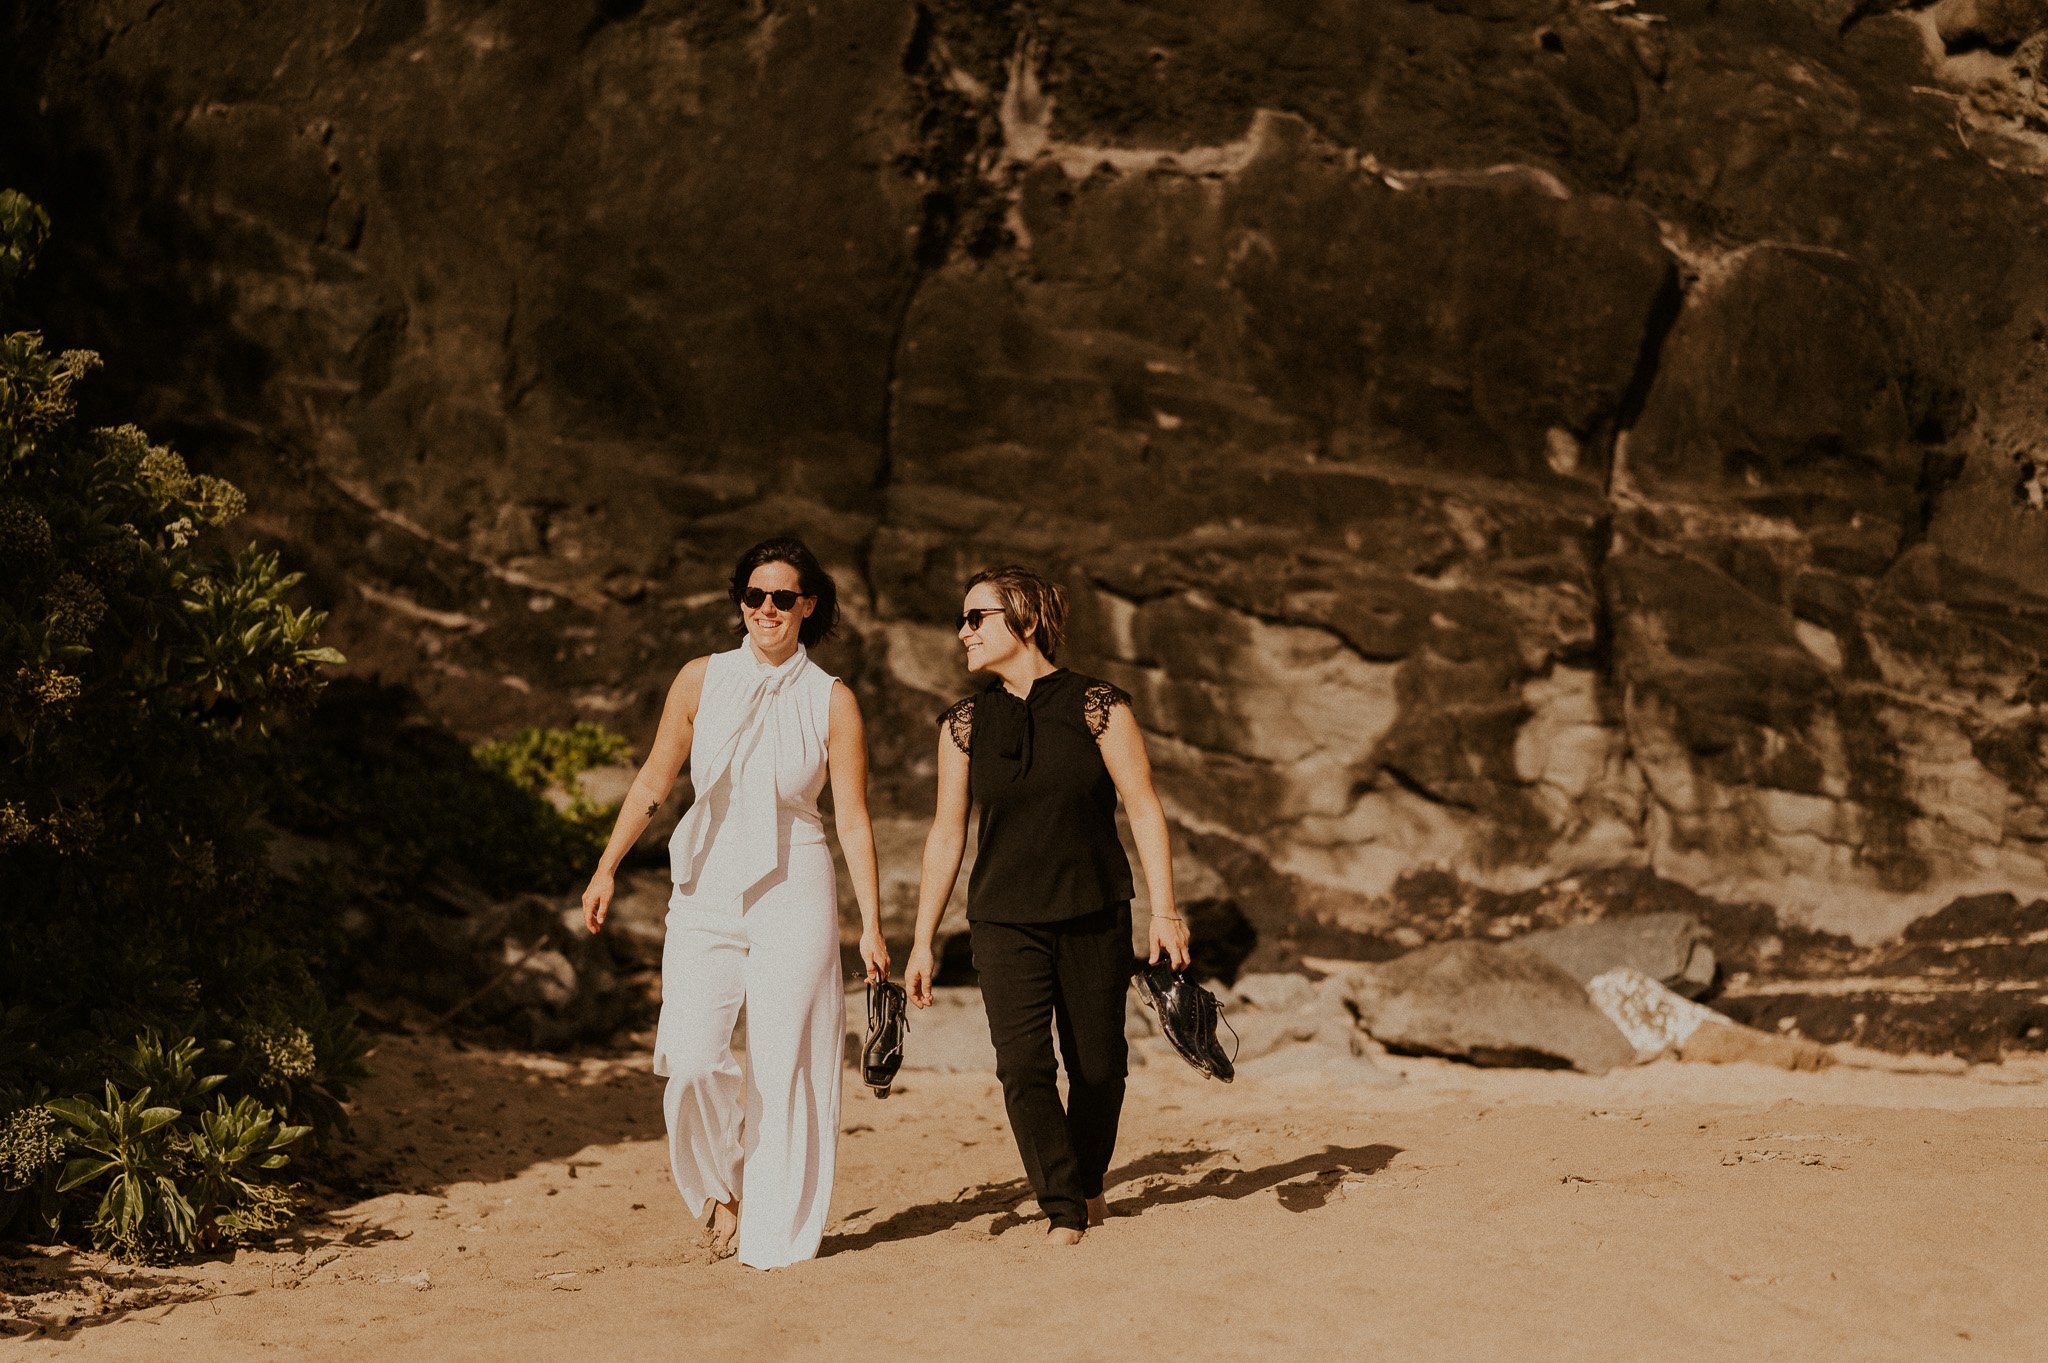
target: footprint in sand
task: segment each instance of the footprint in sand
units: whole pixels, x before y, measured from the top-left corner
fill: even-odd
[[[1728,1167],[1744,1164],[1757,1164],[1777,1162],[1791,1162],[1803,1167],[1819,1167],[1837,1170],[1844,1170],[1847,1166],[1839,1160],[1831,1161],[1816,1153],[1765,1149],[1725,1152],[1720,1160],[1721,1166]]]

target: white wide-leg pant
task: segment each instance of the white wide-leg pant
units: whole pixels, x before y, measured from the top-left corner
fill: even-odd
[[[829,851],[821,842],[790,845],[786,866],[738,903],[693,897],[677,891],[667,915],[663,965],[663,1001],[655,1042],[654,1073],[667,1077],[664,1105],[672,1173],[692,1218],[703,1216],[707,1202],[740,1199],[739,1262],[764,1270],[812,1258],[820,1243],[833,1185],[840,1105],[844,1023],[835,883]],[[730,1044],[742,1002],[747,1010],[747,1062],[744,1075]]]

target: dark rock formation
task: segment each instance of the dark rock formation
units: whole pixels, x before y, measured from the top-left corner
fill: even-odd
[[[2048,899],[2022,905],[2009,893],[1966,897],[1912,925],[1900,940],[1879,945],[1827,970],[1768,971],[1733,982],[1714,1007],[1756,1028],[1792,1030],[1821,1042],[1847,1041],[1897,1050],[1952,1051],[1972,1060],[1995,1061],[2007,1052],[2048,1050]]]
[[[844,580],[848,631],[825,655],[868,707],[881,808],[908,821],[928,808],[933,710],[966,687],[947,622],[973,566],[1020,557],[1061,573],[1075,595],[1074,661],[1135,693],[1184,852],[1186,896],[1239,899],[1274,960],[1341,940],[1366,949],[1512,904],[1595,916],[1659,897],[1696,900],[1722,954],[1765,971],[1854,957],[1964,894],[2048,895],[2048,417],[2048,129],[2041,8],[2032,0],[1597,7],[1549,0],[1062,6],[941,0],[317,4],[254,14],[216,0],[81,0],[4,19],[5,178],[49,203],[59,230],[35,305],[60,344],[98,346],[155,428],[250,490],[258,528],[305,562],[353,666],[405,679],[465,731],[597,716],[643,738],[678,663],[731,637],[719,584],[734,551],[770,530],[803,532]]]

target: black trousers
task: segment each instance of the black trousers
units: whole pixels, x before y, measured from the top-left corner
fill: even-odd
[[[1131,915],[1128,903],[1073,919],[1043,924],[971,923],[970,940],[1010,1123],[1031,1187],[1052,1225],[1083,1229],[1086,1223],[1084,1199],[1100,1195],[1115,1143],[1129,1062],[1124,1030],[1125,994],[1132,968]],[[1068,1077],[1068,1098],[1062,1107],[1052,1035],[1056,1027]]]

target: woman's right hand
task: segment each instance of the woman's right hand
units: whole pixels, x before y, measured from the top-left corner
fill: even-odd
[[[593,934],[599,931],[606,919],[615,888],[615,882],[612,874],[601,869],[594,874],[582,896],[582,907],[587,930]]]
[[[878,929],[863,930],[859,945],[859,953],[866,970],[866,980],[870,983],[878,983],[888,980],[891,963],[886,943]]]
[[[911,1003],[920,1008],[927,1008],[933,1003],[932,982],[934,971],[934,959],[931,946],[923,944],[913,946],[905,966],[905,988]]]

